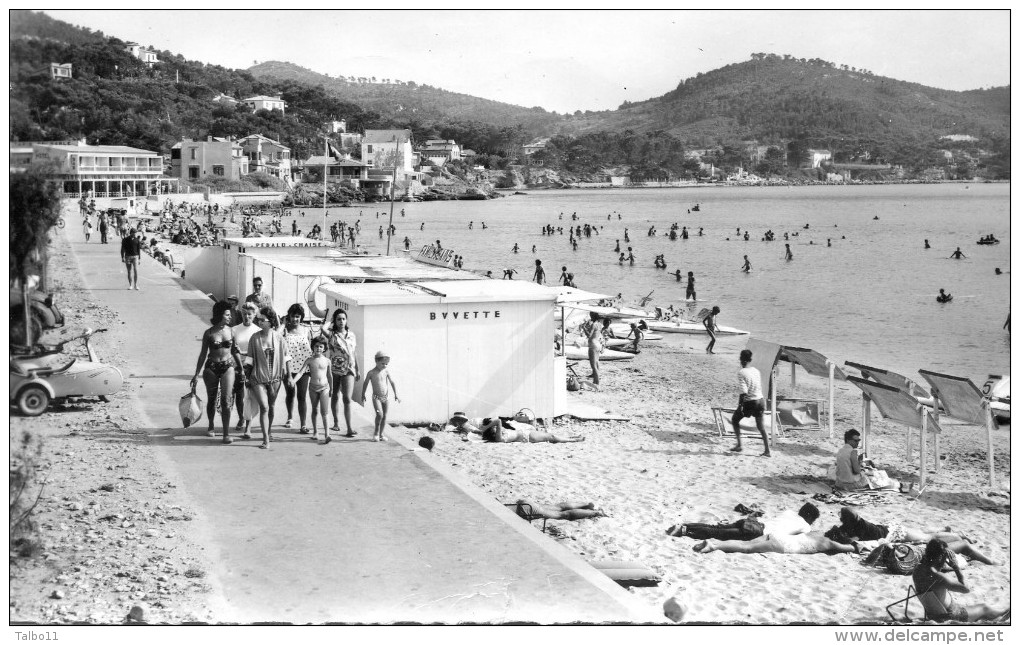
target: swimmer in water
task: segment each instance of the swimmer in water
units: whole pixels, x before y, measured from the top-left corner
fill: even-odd
[[[958,246],[956,250],[950,257],[952,259],[957,259],[966,258],[966,257],[962,252]]]
[[[749,273],[751,270],[751,264],[749,260],[747,255],[744,255],[744,263],[742,267],[742,272]]]
[[[518,253],[519,251],[519,246],[516,242],[512,248],[512,252],[514,253]]]
[[[828,238],[827,241],[827,246],[830,247],[832,246],[831,242],[831,238]]]
[[[792,252],[789,245],[788,242],[785,246],[786,250],[785,253],[785,257],[786,261],[791,261],[793,258]]]
[[[681,283],[682,278],[682,274],[679,268],[675,272],[676,281]]]
[[[685,299],[696,301],[697,300],[695,288],[695,280],[693,272],[689,271],[687,275],[688,277]]]
[[[924,249],[929,249],[931,248],[928,239],[925,239],[924,242]]]
[[[944,289],[940,289],[939,294],[936,298],[937,302],[942,303],[947,303],[951,301],[953,297],[951,294],[946,294]]]
[[[614,251],[615,252],[620,252],[620,248],[619,239],[616,240],[616,245]]]

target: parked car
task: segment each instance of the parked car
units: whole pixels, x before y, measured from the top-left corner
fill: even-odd
[[[63,315],[57,306],[55,295],[33,288],[29,293],[30,320],[32,341],[36,342],[44,330],[64,325],[65,320]],[[10,306],[9,313],[10,345],[24,346],[28,344],[25,331],[24,305],[22,299],[22,291],[19,283],[10,288]]]

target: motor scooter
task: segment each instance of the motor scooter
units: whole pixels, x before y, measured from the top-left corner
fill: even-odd
[[[119,392],[123,384],[123,377],[119,368],[101,363],[90,341],[92,335],[108,331],[104,329],[95,330],[87,329],[83,334],[54,345],[35,345],[28,355],[10,356],[10,400],[24,416],[38,416],[46,410],[51,401],[60,402],[87,397],[97,397],[103,402],[109,401],[109,396]],[[66,345],[78,340],[85,346],[89,360],[61,355]]]

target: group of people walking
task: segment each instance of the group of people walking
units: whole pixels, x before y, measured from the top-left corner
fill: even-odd
[[[321,414],[323,442],[331,442],[330,432],[339,433],[341,414],[348,437],[357,436],[351,425],[351,404],[355,383],[361,376],[356,356],[357,340],[348,325],[347,312],[338,308],[316,332],[306,322],[302,304],[294,303],[288,310],[282,326],[267,294],[263,292],[261,278],[255,278],[252,292],[238,310],[236,295],[214,303],[210,327],[205,331],[191,387],[195,388],[200,377],[205,384],[207,396],[208,436],[214,436],[215,415],[218,408],[224,445],[234,442],[229,434],[232,408],[236,406],[239,415],[235,429],[242,439],[251,439],[250,423],[257,416],[262,436],[261,448],[268,448],[272,440],[275,404],[282,384],[288,418],[282,427],[292,429],[296,410],[300,433],[318,440],[318,419]],[[333,417],[333,428],[327,428],[330,409]],[[311,430],[307,425],[310,410]]]

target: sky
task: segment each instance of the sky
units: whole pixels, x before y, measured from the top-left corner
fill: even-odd
[[[674,90],[681,80],[750,58],[752,52],[789,54],[797,58],[819,58],[841,65],[867,69],[878,75],[950,90],[965,90],[1010,84],[1010,14],[1005,10],[808,11],[804,10],[474,10],[210,10],[182,9],[170,11],[45,9],[53,18],[174,53],[195,61],[241,69],[270,60],[286,61],[324,74],[409,80],[487,99],[563,113],[615,109],[625,101],[642,101]]]

